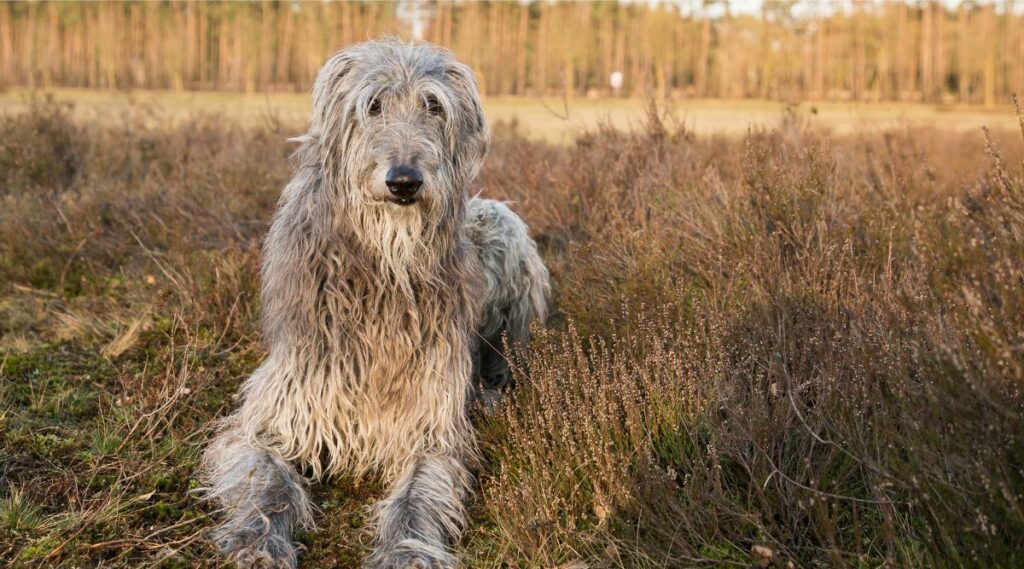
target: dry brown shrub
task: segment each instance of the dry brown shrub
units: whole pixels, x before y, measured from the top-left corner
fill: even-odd
[[[1001,144],[964,144],[921,130],[835,141],[790,119],[776,129],[753,132],[740,144],[666,136],[666,126],[654,115],[646,130],[629,135],[601,131],[582,138],[574,148],[543,153],[514,140],[499,141],[498,151],[522,163],[500,164],[546,246],[556,283],[558,309],[569,327],[542,336],[520,365],[522,386],[495,429],[494,474],[484,482],[486,508],[507,561],[529,566],[584,557],[602,565],[686,565],[709,561],[757,563],[756,548],[770,548],[775,563],[939,565],[1012,564],[1019,560],[1024,482],[1024,419],[1021,395],[1022,282],[1021,177],[994,149],[1010,147],[1018,155],[1021,142],[1004,137]],[[543,164],[537,187],[519,187],[527,163]],[[550,197],[542,208],[528,201],[539,193]],[[489,171],[486,180],[500,186],[506,178]]]
[[[744,140],[694,138],[671,114],[654,108],[632,134],[599,127],[565,148],[529,142],[508,126],[497,125],[493,150],[479,181],[485,196],[510,200],[533,230],[554,278],[554,316],[529,349],[514,358],[519,382],[499,415],[478,420],[487,461],[464,555],[478,566],[691,566],[695,564],[1017,566],[1024,562],[1024,348],[1024,179],[1021,138],[1002,131],[959,137],[921,128],[834,138],[790,114],[776,128],[753,130]],[[259,244],[281,185],[289,174],[287,133],[275,123],[249,129],[210,115],[159,128],[159,111],[139,108],[107,122],[75,123],[64,109],[44,102],[28,113],[0,118],[0,138],[26,142],[0,151],[0,275],[1,395],[0,513],[18,521],[26,507],[60,523],[0,528],[0,562],[72,565],[214,564],[201,537],[210,520],[188,491],[207,424],[234,405],[229,396],[262,357],[258,332]],[[322,542],[359,544],[358,516],[351,527],[326,527],[310,541],[310,565],[358,565],[358,556],[340,561]],[[360,508],[325,485],[316,491],[330,520]]]

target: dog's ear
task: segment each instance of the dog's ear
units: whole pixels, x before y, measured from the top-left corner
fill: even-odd
[[[336,53],[323,65],[318,73],[312,90],[313,106],[310,128],[311,134],[321,130],[338,118],[338,114],[344,112],[345,101],[347,93],[346,84],[346,77],[353,67],[354,55],[349,48]]]
[[[456,104],[460,107],[453,117],[461,123],[451,125],[450,136],[455,164],[465,170],[463,184],[468,184],[475,177],[490,146],[490,134],[483,110],[475,77],[471,69],[462,63],[452,62],[446,68],[446,78],[455,93]]]
[[[487,125],[480,100],[478,87],[472,70],[464,64],[452,61],[446,69],[446,77],[458,95],[458,100],[462,107],[460,115],[467,118],[467,128],[461,129],[465,132],[479,133],[486,131]]]

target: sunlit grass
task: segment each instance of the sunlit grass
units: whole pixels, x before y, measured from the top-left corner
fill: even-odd
[[[75,115],[86,120],[113,120],[133,106],[143,105],[160,111],[147,122],[154,126],[187,119],[196,114],[221,114],[251,125],[261,126],[280,121],[289,132],[298,132],[306,124],[311,108],[310,96],[305,93],[261,93],[142,91],[127,92],[62,88],[38,92],[36,98],[51,94],[56,100],[75,103]],[[973,106],[903,103],[808,101],[796,105],[811,124],[837,133],[874,132],[888,129],[925,126],[941,128],[951,133],[975,131],[983,124],[1000,131],[1015,128],[1015,117],[1009,105],[988,110]],[[491,97],[484,100],[485,113],[492,123],[515,121],[527,138],[570,145],[579,134],[600,124],[610,124],[621,129],[643,127],[645,101],[634,98],[617,99],[576,97],[570,100],[553,97]],[[670,103],[692,132],[702,135],[745,136],[751,127],[771,127],[791,103],[751,99],[678,99]],[[33,95],[28,91],[15,89],[0,94],[0,113],[20,112]]]

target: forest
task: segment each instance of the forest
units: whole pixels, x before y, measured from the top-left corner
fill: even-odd
[[[37,2],[0,4],[0,88],[70,87],[116,89],[221,90],[251,92],[307,90],[318,67],[328,55],[348,44],[383,35],[422,39],[448,47],[476,70],[485,95],[592,97],[615,95],[667,98],[752,98],[784,100],[916,101],[986,105],[1003,104],[1024,85],[1024,4],[1012,1],[947,3],[923,0],[915,2],[767,2],[755,13],[740,11],[726,2],[434,2],[416,0],[401,2]],[[608,79],[615,70],[623,73],[623,88],[612,91]]]

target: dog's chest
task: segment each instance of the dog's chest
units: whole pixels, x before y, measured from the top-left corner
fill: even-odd
[[[401,299],[366,296],[366,302],[353,306],[347,317],[338,319],[333,341],[337,342],[332,369],[323,379],[326,383],[320,391],[328,396],[315,403],[322,408],[313,414],[329,418],[327,431],[337,437],[338,448],[346,450],[332,459],[354,474],[364,472],[373,465],[388,465],[413,454],[417,448],[427,448],[446,438],[465,405],[464,396],[469,386],[471,367],[466,321],[444,295],[436,293],[428,298]]]
[[[466,321],[460,315],[456,302],[449,291],[414,289],[412,296],[393,293],[365,293],[357,297],[358,302],[350,304],[351,309],[335,320],[337,327],[334,333],[339,348],[340,364],[347,369],[338,379],[349,382],[353,394],[370,399],[383,406],[392,406],[415,397],[425,384],[453,381],[450,375],[454,360],[463,359],[462,351],[468,351]]]

